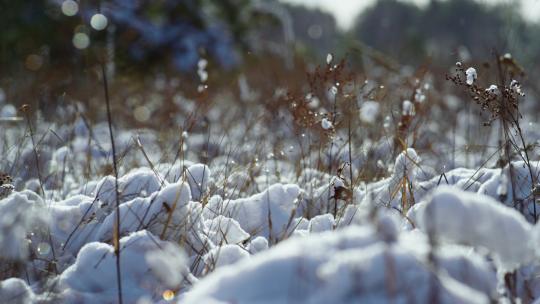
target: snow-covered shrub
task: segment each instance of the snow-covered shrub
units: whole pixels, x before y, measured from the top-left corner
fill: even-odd
[[[41,233],[46,225],[48,219],[45,212],[45,206],[43,201],[36,193],[29,191],[25,191],[18,193],[14,193],[8,197],[0,200],[0,258],[9,261],[20,261],[25,260],[29,256],[32,246],[32,239],[38,243],[40,242]],[[34,234],[36,238],[28,238]]]
[[[245,231],[253,235],[259,236],[263,236],[271,240],[278,240],[284,237],[291,220],[294,216],[298,197],[300,193],[299,186],[290,184],[288,185],[274,184],[264,191],[253,196],[224,202],[223,210],[223,214],[236,220]]]
[[[187,270],[184,257],[179,248],[161,240],[146,230],[141,230],[121,239],[120,244],[123,291],[124,300],[128,302],[135,302],[144,297],[148,297],[154,301],[162,298],[162,294],[167,290],[179,287]],[[86,244],[80,251],[74,264],[65,270],[59,278],[59,288],[65,301],[78,303],[113,302],[117,300],[117,292],[115,260],[114,248],[109,244],[95,242]]]

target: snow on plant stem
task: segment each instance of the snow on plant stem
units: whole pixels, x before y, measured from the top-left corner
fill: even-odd
[[[468,85],[472,85],[477,78],[477,72],[475,68],[471,67],[469,67],[466,71],[466,78],[467,76],[466,82]]]
[[[333,127],[332,122],[327,119],[328,118],[323,118],[321,122],[321,125],[323,129],[328,130],[332,128]]]

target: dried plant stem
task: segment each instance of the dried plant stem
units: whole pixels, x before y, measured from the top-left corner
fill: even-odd
[[[39,161],[39,154],[37,150],[37,146],[34,137],[34,132],[32,127],[29,113],[30,109],[24,106],[23,105],[23,110],[29,131],[30,138],[32,143],[34,158],[36,163],[36,167],[40,188],[40,189],[44,199],[45,199],[45,193],[43,185],[43,180],[40,166]]]
[[[120,226],[119,197],[118,174],[116,151],[113,132],[111,111],[108,87],[107,78],[107,74],[105,68],[105,64],[101,62],[101,68],[102,72],[104,89],[107,115],[108,126],[111,144],[115,184],[116,217],[115,221],[114,236],[113,244],[114,242],[114,251],[116,259],[116,274],[117,278],[118,298],[119,303],[123,304],[122,289],[120,247]]]
[[[32,144],[34,157],[35,159],[39,183],[41,192],[43,196],[44,202],[46,198],[46,194],[44,190],[43,181],[42,175],[39,162],[39,155],[34,137],[34,132],[32,127],[30,117],[30,113],[29,115],[30,109],[26,104],[23,108],[24,115],[27,123]],[[48,227],[47,228],[47,233],[49,245],[51,249],[51,252],[53,260],[51,265],[56,275],[60,274],[56,266],[56,254],[54,249],[52,236]]]

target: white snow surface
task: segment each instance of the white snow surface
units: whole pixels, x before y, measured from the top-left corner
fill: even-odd
[[[210,168],[206,165],[202,164],[194,164],[189,166],[186,172],[188,181],[190,186],[192,197],[195,200],[199,200],[204,192],[206,191],[211,174]]]
[[[20,304],[34,303],[37,299],[34,293],[30,287],[22,279],[16,278],[10,278],[0,282],[0,299],[5,303],[22,303]]]
[[[174,251],[181,249],[171,249],[169,243],[163,241],[146,230],[142,230],[120,239],[122,279],[124,300],[132,304],[142,297],[149,297],[155,300],[159,299],[165,290],[174,287],[169,284],[179,282],[165,275],[170,272],[178,276],[185,272],[185,265],[182,253]],[[64,271],[59,278],[59,286],[67,303],[106,303],[116,301],[117,291],[114,247],[104,243],[95,242],[86,244],[80,251],[74,264]],[[151,254],[165,250],[166,256],[158,261]]]
[[[218,245],[223,243],[228,244],[235,244],[243,242],[251,237],[248,233],[243,230],[240,225],[236,220],[220,215],[212,219],[205,220],[205,230],[209,238],[214,244]]]
[[[17,261],[26,259],[28,257],[30,248],[32,243],[27,241],[26,236],[38,231],[45,226],[48,218],[44,212],[44,202],[38,195],[33,192],[27,190],[19,193],[14,193],[0,201],[0,257],[5,261]],[[35,235],[33,239],[39,242],[39,236]]]
[[[494,290],[494,274],[486,262],[479,259],[474,263],[459,263],[457,255],[437,254],[442,269],[457,267],[441,280],[435,280],[424,255],[411,249],[403,239],[394,244],[388,244],[379,239],[375,230],[368,226],[354,226],[335,232],[328,232],[307,238],[294,238],[283,242],[271,249],[230,266],[221,267],[204,279],[190,291],[177,303],[363,303],[412,302],[425,303],[435,300],[439,303],[488,303],[491,294]],[[461,283],[452,274],[462,276],[467,267],[472,267],[469,271],[476,273],[473,284],[467,286]],[[431,286],[437,286],[436,299],[430,291]],[[388,280],[392,281],[392,286],[388,286]]]
[[[427,173],[417,150],[410,148],[398,153],[387,178],[350,188],[347,178],[312,169],[304,170],[299,177],[255,177],[256,189],[246,194],[222,189],[209,165],[185,161],[180,164],[134,169],[119,177],[120,204],[117,210],[114,192],[115,179],[110,176],[88,182],[84,187],[66,189],[67,198],[59,199],[52,195],[46,201],[30,190],[16,191],[0,201],[0,254],[3,274],[13,270],[14,265],[30,274],[27,280],[2,278],[0,294],[4,299],[20,293],[21,303],[38,303],[49,298],[67,303],[115,303],[117,294],[113,239],[117,211],[122,222],[119,229],[124,299],[127,304],[142,301],[157,303],[172,292],[172,302],[185,303],[392,303],[488,303],[508,299],[503,277],[515,270],[518,294],[540,297],[540,228],[531,224],[534,201],[530,191],[534,187],[524,162],[515,162],[503,168],[456,169],[445,172],[444,177]],[[59,275],[50,275],[55,285],[52,293],[33,277],[32,271],[49,267],[53,258]],[[232,176],[228,186],[236,189],[252,178],[245,171]],[[400,187],[406,184],[411,205],[405,217],[402,208]],[[53,154],[56,168],[68,157],[73,156],[62,146]],[[277,161],[272,161],[272,170],[294,170]],[[349,190],[354,199],[336,197],[338,189]],[[512,206],[515,200],[521,201],[521,210]],[[40,182],[34,179],[35,190],[40,191]],[[510,178],[518,179],[520,183],[514,187]],[[26,262],[29,257],[40,257],[31,263]]]
[[[432,233],[436,236],[455,243],[473,246],[484,247],[494,254],[503,269],[510,271],[530,261],[534,256],[534,249],[529,246],[532,235],[532,227],[519,212],[502,204],[487,196],[465,192],[457,188],[445,186],[438,187],[427,201],[417,205],[414,213],[410,217],[415,219],[422,229],[428,233]]]
[[[252,235],[263,236],[267,238],[282,238],[285,232],[284,229],[288,226],[289,222],[294,216],[297,199],[300,193],[300,189],[297,185],[291,184],[284,185],[280,184],[274,184],[264,191],[248,198],[244,198],[223,202],[223,208],[222,213],[226,216],[235,219],[240,225],[242,229]]]

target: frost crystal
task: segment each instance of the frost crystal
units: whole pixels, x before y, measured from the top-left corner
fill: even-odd
[[[477,74],[476,69],[475,69],[471,67],[466,70],[466,75],[467,79],[466,82],[468,85],[472,85],[477,78]]]

